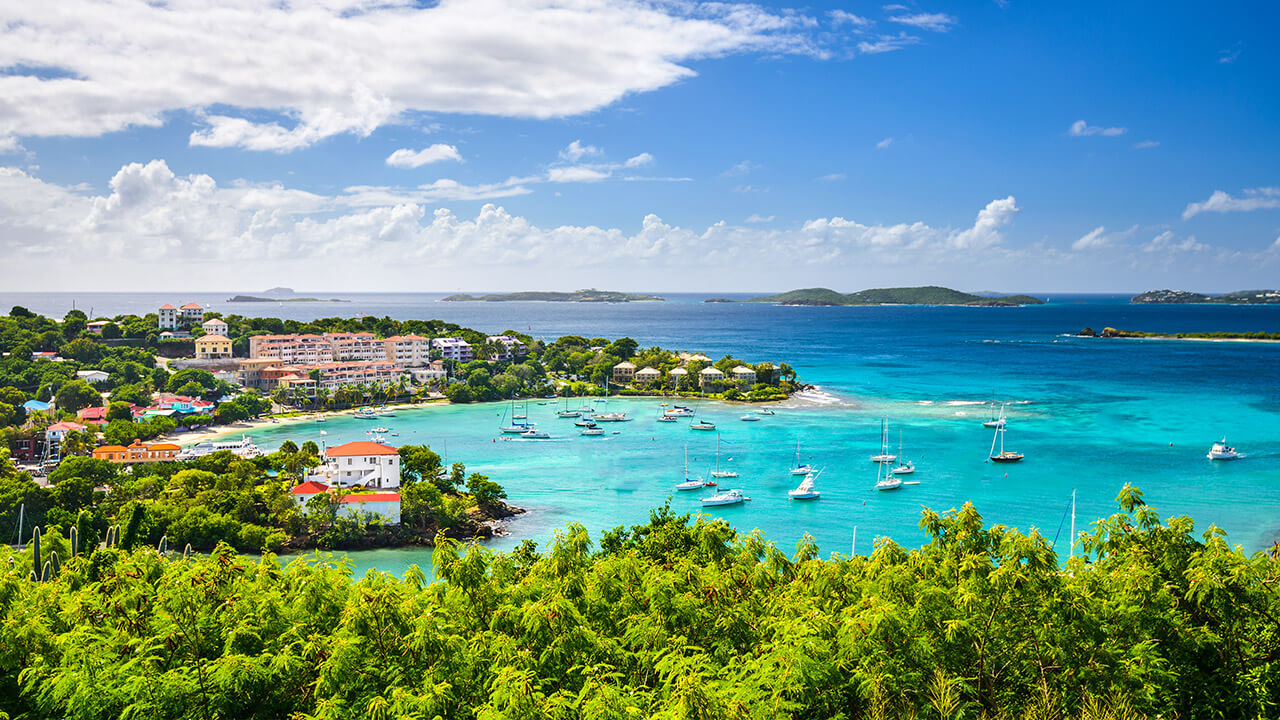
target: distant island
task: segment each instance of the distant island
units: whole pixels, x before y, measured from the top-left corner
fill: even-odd
[[[237,295],[227,299],[227,303],[257,303],[280,302],[351,302],[350,300],[331,298],[326,299],[311,297],[267,297],[243,295]]]
[[[487,294],[483,295],[455,294],[441,299],[448,302],[502,302],[525,301],[552,302],[582,302],[611,303],[665,301],[664,297],[653,295],[628,293],[590,289],[585,289],[572,292],[542,292],[536,291]]]
[[[771,303],[786,305],[835,306],[880,305],[953,305],[976,306],[1016,306],[1045,304],[1043,300],[1025,295],[995,296],[982,296],[937,286],[871,289],[845,294],[826,288],[798,289],[779,294],[749,299],[742,302]]]
[[[1089,326],[1078,332],[1077,337],[1100,338],[1159,339],[1184,340],[1252,342],[1280,342],[1280,332],[1231,332],[1225,331],[1203,332],[1178,332],[1174,333],[1125,330],[1108,327],[1098,332]]]
[[[1134,304],[1193,304],[1200,303],[1223,304],[1280,304],[1280,290],[1246,290],[1216,295],[1211,295],[1179,290],[1162,289],[1147,291],[1131,298],[1130,302]]]

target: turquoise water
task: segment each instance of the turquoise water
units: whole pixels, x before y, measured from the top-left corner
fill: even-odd
[[[512,328],[551,338],[564,334],[636,338],[640,343],[787,363],[822,390],[809,399],[792,399],[758,424],[740,422],[744,406],[703,403],[698,414],[718,424],[724,453],[742,476],[721,486],[743,488],[751,503],[708,511],[746,532],[756,528],[787,550],[807,531],[825,551],[848,553],[856,524],[859,552],[868,552],[876,535],[910,546],[924,541],[917,524],[922,506],[945,511],[971,499],[988,522],[1039,530],[1053,540],[1077,490],[1078,528],[1115,511],[1114,497],[1126,482],[1140,486],[1162,515],[1190,514],[1201,529],[1215,523],[1249,551],[1264,549],[1280,535],[1280,344],[1105,340],[1065,337],[1085,326],[1174,331],[1280,331],[1280,307],[1131,306],[1121,297],[1054,297],[1048,306],[1022,308],[889,307],[827,308],[702,304],[700,296],[678,296],[660,304],[439,303],[433,295],[362,295],[343,305],[222,306],[221,310],[305,319],[319,315],[368,313],[403,318],[440,318],[493,333]],[[550,441],[495,441],[503,405],[445,406],[404,411],[381,422],[400,434],[388,441],[426,444],[505,485],[512,503],[529,509],[494,546],[505,549],[527,538],[544,544],[565,522],[581,522],[597,537],[602,528],[644,522],[650,509],[670,497],[675,510],[699,511],[698,493],[677,493],[686,442],[692,474],[706,474],[714,461],[716,434],[691,431],[686,423],[656,424],[657,400],[610,400],[609,409],[627,409],[637,420],[607,428],[621,433],[600,438],[579,437],[571,421],[555,419],[553,405],[530,404],[532,419],[557,438]],[[918,485],[887,493],[873,491],[877,468],[867,458],[877,447],[883,417],[888,417],[895,446],[901,429],[907,457],[916,462]],[[369,423],[341,418],[257,431],[254,441],[268,449],[287,439],[341,442],[364,438]],[[1010,403],[1007,446],[1027,454],[1023,463],[1003,467],[984,462],[993,436],[981,424],[992,397]],[[412,561],[429,567],[429,550],[399,549],[352,553],[357,570],[372,567],[401,573]],[[799,441],[802,457],[825,470],[818,483],[823,498],[807,504],[786,499],[797,480],[788,474]],[[0,300],[59,315],[70,306],[70,296],[2,294]],[[149,307],[157,298],[122,294],[91,297],[99,314]],[[1224,435],[1249,456],[1234,463],[1213,463],[1204,458],[1210,444]],[[1064,523],[1057,545],[1064,555],[1069,541]]]

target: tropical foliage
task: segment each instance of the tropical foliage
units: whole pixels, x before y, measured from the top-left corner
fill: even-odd
[[[1136,490],[1124,488],[1120,511],[1080,537],[1076,557],[1064,564],[1041,536],[985,524],[974,508],[922,515],[929,542],[915,551],[881,540],[871,556],[820,558],[818,548],[804,539],[790,556],[754,534],[742,537],[721,522],[655,511],[646,525],[610,530],[594,548],[584,528],[571,524],[540,554],[529,542],[505,555],[444,541],[434,550],[435,583],[414,567],[401,580],[376,571],[354,581],[345,562],[330,557],[293,561],[240,558],[224,545],[205,558],[141,545],[131,552],[105,547],[72,559],[64,536],[50,532],[40,550],[29,546],[0,564],[0,709],[15,717],[44,718],[619,718],[1020,718],[1275,718],[1280,700],[1278,562],[1274,555],[1246,556],[1213,528],[1198,536],[1186,517],[1162,523]]]

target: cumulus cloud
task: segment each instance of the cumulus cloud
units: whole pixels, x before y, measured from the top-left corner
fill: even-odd
[[[386,164],[393,167],[404,168],[417,168],[424,165],[449,160],[461,162],[462,158],[456,146],[444,144],[433,144],[419,151],[404,148],[396,150],[386,158]]]
[[[582,144],[581,140],[575,140],[559,152],[559,157],[566,162],[575,163],[582,159],[583,157],[600,155],[602,151],[595,146]]]
[[[955,17],[942,13],[923,13],[917,13],[891,16],[887,19],[893,22],[936,32],[947,32],[957,21]]]
[[[343,132],[365,136],[378,127],[426,112],[547,118],[577,115],[606,106],[628,94],[655,90],[694,75],[690,61],[736,53],[831,55],[815,31],[816,20],[801,13],[741,3],[615,0],[441,0],[432,4],[406,0],[336,0],[302,5],[264,0],[139,2],[135,0],[61,0],[56,3],[7,3],[0,12],[0,66],[12,70],[0,77],[0,136],[96,136],[132,127],[157,127],[181,113],[191,112],[199,125],[189,138],[192,145],[289,152]]]
[[[894,139],[891,137],[887,137],[876,143],[876,149],[887,149],[893,143]]]
[[[1174,232],[1167,230],[1162,232],[1142,246],[1142,251],[1150,253],[1198,252],[1209,250],[1209,245],[1198,242],[1193,234],[1179,240]]]
[[[653,164],[654,160],[653,155],[647,152],[643,152],[626,160],[623,167],[630,168],[645,167]]]
[[[1097,135],[1108,136],[1119,136],[1127,133],[1127,128],[1121,127],[1107,127],[1091,126],[1084,120],[1078,120],[1071,125],[1068,131],[1069,135],[1075,137],[1080,137]]]
[[[1262,187],[1244,190],[1242,196],[1234,197],[1226,192],[1219,190],[1214,191],[1208,199],[1202,202],[1193,202],[1188,204],[1181,215],[1184,220],[1204,212],[1226,213],[1231,212],[1243,212],[1264,209],[1280,208],[1280,187]]]
[[[868,27],[873,24],[873,21],[861,16],[840,9],[830,10],[828,14],[833,25],[837,27],[848,25],[854,27],[855,29]]]

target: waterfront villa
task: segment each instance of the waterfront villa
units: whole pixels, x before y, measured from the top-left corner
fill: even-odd
[[[85,381],[90,384],[94,384],[106,382],[109,378],[109,373],[99,370],[80,370],[76,372],[77,378]]]
[[[166,303],[158,309],[158,328],[162,330],[171,330],[177,328],[178,318],[178,308],[171,304]]]
[[[359,511],[375,513],[384,517],[392,524],[398,524],[400,520],[400,494],[396,492],[362,492],[346,494],[337,499],[339,516],[350,517]],[[292,488],[290,492],[301,505],[317,495],[329,492],[329,487],[323,483],[314,481],[306,481]]]
[[[208,334],[195,339],[195,359],[202,360],[227,359],[232,357],[232,340],[220,334]]]
[[[178,445],[171,443],[158,443],[149,445],[143,444],[140,440],[136,440],[127,447],[116,445],[106,445],[95,448],[92,454],[94,459],[102,459],[114,463],[125,464],[168,461],[175,459],[180,449]]]
[[[702,370],[699,374],[699,379],[700,387],[703,392],[709,391],[713,388],[714,384],[725,379],[725,374],[717,368],[711,366]]]
[[[756,383],[757,377],[756,372],[752,369],[743,365],[739,365],[731,370],[733,380],[740,385],[749,388]]]
[[[487,336],[487,343],[501,344],[504,348],[489,359],[496,361],[511,361],[527,355],[527,350],[522,342],[517,338],[507,335],[502,335],[498,336]]]
[[[668,374],[672,378],[673,384],[676,386],[688,376],[689,372],[684,368],[678,367],[671,370]]]
[[[382,342],[384,346],[386,359],[406,367],[420,367],[430,364],[431,342],[429,338],[413,334],[387,337]]]
[[[204,308],[197,303],[190,302],[183,305],[179,308],[179,313],[183,319],[196,324],[201,323],[204,318]]]
[[[396,448],[372,441],[356,441],[324,449],[323,463],[309,472],[306,479],[322,483],[327,487],[346,487],[358,486],[381,489],[398,488],[401,482],[399,455]]]
[[[202,328],[207,335],[227,335],[229,329],[227,323],[218,318],[212,318],[202,323]]]
[[[431,341],[432,349],[441,351],[443,358],[463,362],[468,362],[475,359],[474,348],[463,339],[458,337],[449,337],[445,338],[436,338]]]
[[[635,379],[636,371],[636,364],[625,361],[614,366],[612,370],[612,379],[614,383],[626,384],[631,382]]]
[[[658,382],[662,376],[661,372],[651,367],[646,367],[634,373],[635,381],[642,384],[652,384]]]

